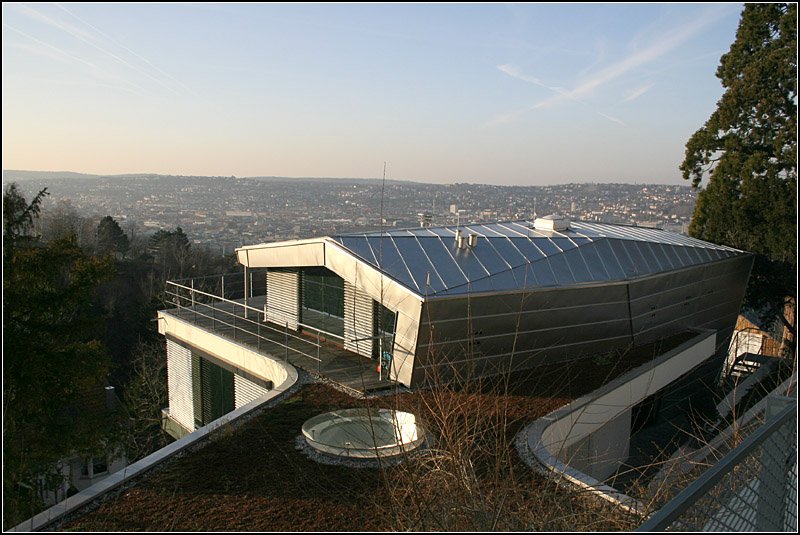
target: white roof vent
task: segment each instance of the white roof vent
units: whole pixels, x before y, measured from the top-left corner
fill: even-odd
[[[566,216],[552,214],[535,219],[534,224],[534,228],[538,230],[559,231],[568,230],[570,225],[570,220]]]

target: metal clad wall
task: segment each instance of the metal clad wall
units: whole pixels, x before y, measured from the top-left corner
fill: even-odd
[[[718,352],[724,353],[741,304],[752,262],[752,256],[743,256],[630,282],[583,288],[578,287],[519,293],[504,293],[467,298],[432,300],[424,305],[412,382],[417,385],[433,375],[443,376],[449,365],[478,374],[502,373],[511,369],[524,369],[546,362],[550,363],[627,347],[632,342],[639,345],[691,328],[709,328],[717,330]]]
[[[488,375],[532,367],[540,363],[569,360],[598,351],[598,346],[608,350],[625,347],[631,342],[631,336],[626,284],[617,284],[600,287],[559,289],[544,291],[433,301],[425,305],[415,365],[415,383],[431,376],[444,377],[450,364],[471,374]]]
[[[240,375],[235,373],[234,376],[234,384],[235,408],[237,409],[250,402],[255,400],[269,392],[269,389],[253,382]]]
[[[288,327],[293,330],[298,330],[299,306],[299,272],[295,269],[269,269],[267,273],[267,321],[283,326],[288,323]]]
[[[676,273],[669,273],[657,278],[630,283],[632,322],[636,344],[646,343],[662,336],[665,331],[675,332],[692,327],[710,328],[719,331],[717,342],[719,356],[727,349],[727,340],[738,315],[753,257],[747,256],[709,265],[698,266]]]
[[[364,338],[373,337],[374,331],[373,300],[368,294],[358,289],[350,283],[345,280],[344,285],[344,348],[366,357],[372,357],[373,340],[357,340]]]
[[[169,416],[190,431],[194,429],[194,414],[192,388],[192,355],[189,349],[167,338],[166,342],[169,403]]]

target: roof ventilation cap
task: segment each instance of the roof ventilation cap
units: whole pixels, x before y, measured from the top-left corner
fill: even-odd
[[[553,214],[534,219],[534,228],[538,230],[559,231],[568,230],[570,225],[570,220],[566,216],[560,215]]]

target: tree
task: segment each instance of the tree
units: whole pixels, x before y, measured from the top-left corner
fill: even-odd
[[[4,197],[3,330],[4,523],[12,525],[34,514],[41,504],[35,493],[26,496],[21,489],[42,487],[43,480],[56,486],[61,482],[50,477],[60,460],[73,454],[101,450],[109,438],[113,421],[105,411],[103,387],[108,373],[109,359],[104,347],[97,339],[102,318],[90,306],[95,287],[114,274],[113,258],[94,258],[86,255],[71,236],[45,244],[28,235],[39,208],[44,190],[28,205],[15,189],[9,186]]]
[[[101,254],[116,253],[124,257],[130,247],[128,238],[119,225],[111,216],[105,216],[98,225],[97,230],[97,252]]]
[[[45,196],[49,195],[46,188],[42,189],[35,197],[30,204],[21,196],[15,183],[11,183],[6,189],[3,199],[3,239],[4,261],[10,259],[19,242],[35,239],[31,234],[34,221],[39,216],[41,209],[41,204]]]
[[[691,180],[694,188],[701,188],[689,232],[694,237],[754,252],[756,256],[745,305],[762,312],[762,319],[777,317],[784,325],[783,344],[787,352],[793,355],[796,331],[797,253],[797,4],[747,4],[744,8],[735,40],[728,53],[723,55],[716,74],[726,89],[711,117],[687,142],[685,160],[680,166],[684,179]],[[700,184],[706,176],[709,180],[704,190]]]
[[[161,410],[169,404],[167,384],[166,361],[163,344],[151,342],[140,342],[134,350],[133,375],[125,390],[124,400],[129,419],[125,434],[125,446],[126,456],[130,462],[138,460],[166,445],[167,437],[162,428],[164,417]]]
[[[157,263],[161,264],[164,277],[169,278],[176,275],[180,278],[185,276],[191,254],[191,245],[187,236],[184,232],[181,227],[177,227],[175,231],[167,231],[160,229],[150,237],[148,249]]]

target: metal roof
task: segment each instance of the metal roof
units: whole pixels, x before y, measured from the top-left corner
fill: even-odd
[[[360,259],[378,269],[421,296],[455,295],[492,291],[506,291],[624,280],[683,268],[739,255],[741,251],[658,229],[578,221],[571,222],[568,230],[560,231],[535,230],[530,221],[510,221],[494,223],[460,225],[461,236],[478,235],[477,245],[473,248],[459,248],[455,239],[457,226],[421,228],[335,235],[330,237]]]

